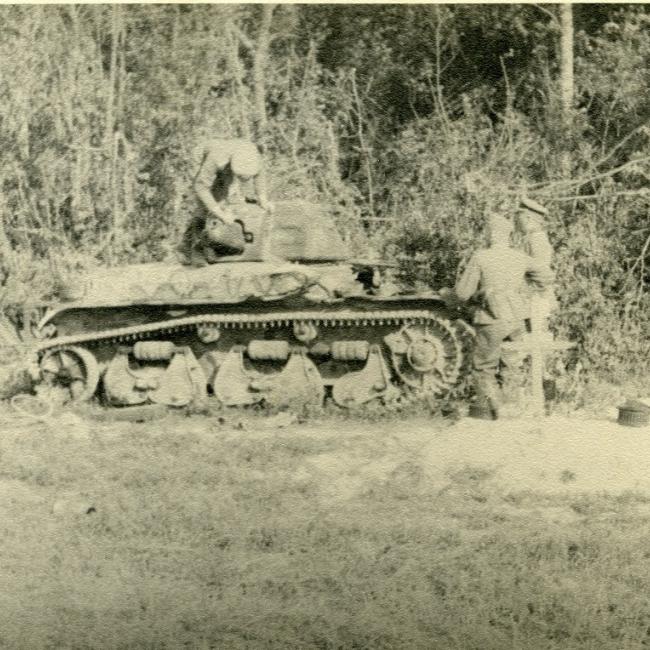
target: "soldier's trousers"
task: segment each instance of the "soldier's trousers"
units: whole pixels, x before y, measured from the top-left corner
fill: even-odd
[[[473,362],[476,394],[479,399],[486,398],[496,405],[498,401],[498,392],[496,380],[496,375],[501,355],[501,346],[506,339],[516,340],[523,334],[524,328],[523,322],[519,323],[499,321],[489,324],[475,324],[476,335]]]
[[[203,211],[197,210],[192,215],[185,230],[180,243],[176,250],[186,258],[189,264],[193,257],[203,255],[199,249],[200,237],[206,225],[206,216]]]

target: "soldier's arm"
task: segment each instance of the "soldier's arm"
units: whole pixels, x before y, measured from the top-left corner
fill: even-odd
[[[257,201],[262,209],[266,210],[272,207],[268,199],[266,181],[265,174],[265,170],[261,169],[259,173],[253,178],[253,184]]]
[[[551,265],[553,250],[547,236],[544,232],[539,231],[531,234],[530,237],[530,254],[536,261],[549,267]]]
[[[539,261],[531,257],[528,257],[527,271],[526,273],[527,279],[542,289],[549,287],[555,282],[555,275],[548,264]]]
[[[454,291],[458,299],[464,302],[468,301],[476,292],[479,286],[481,274],[479,265],[475,254],[470,259],[463,273],[456,283]]]
[[[232,215],[215,201],[211,191],[213,182],[218,171],[222,168],[213,154],[208,154],[203,161],[194,182],[194,189],[197,195],[203,204],[210,213],[229,223],[233,221]]]

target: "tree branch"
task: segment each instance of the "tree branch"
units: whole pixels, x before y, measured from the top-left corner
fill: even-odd
[[[635,135],[643,129],[648,127],[648,121],[639,126],[634,129],[615,145],[610,150],[605,156],[598,161],[593,164],[594,169],[598,167],[606,161],[619,149],[631,139]]]
[[[554,24],[557,26],[559,25],[559,21],[557,16],[554,13],[542,6],[537,4],[532,4],[531,6],[539,10],[544,13],[549,17],[550,17]]]
[[[440,114],[447,129],[450,128],[449,122],[444,102],[441,81],[442,72],[441,67],[441,40],[442,20],[440,16],[440,9],[437,5],[435,8],[436,23],[435,32],[435,71],[436,75],[435,98],[437,101]]]
[[[236,25],[232,23],[231,29],[234,34],[245,48],[252,52],[255,50],[255,46],[252,40]]]
[[[266,109],[266,82],[265,73],[270,42],[270,30],[274,12],[277,5],[273,4],[264,4],[261,9],[262,15],[256,43],[254,48],[253,67],[253,89],[255,108],[255,133],[258,144],[264,144],[267,120]]]
[[[630,277],[632,275],[637,267],[640,267],[639,288],[639,294],[643,293],[644,284],[645,268],[645,260],[648,255],[648,252],[650,248],[650,234],[646,239],[640,253],[632,267],[630,268],[629,273]]]
[[[594,199],[605,198],[605,195],[601,194],[590,194],[588,195],[555,196],[544,197],[544,202],[557,202]],[[644,188],[643,189],[616,192],[607,194],[606,198],[621,196],[641,196],[648,195],[648,190]]]
[[[568,187],[579,187],[595,180],[611,176],[629,166],[650,160],[650,156],[646,156],[644,157],[630,160],[610,170],[586,178],[578,179],[571,179],[557,181],[549,183],[540,183],[529,186],[533,190],[551,190],[551,189],[559,186]]]

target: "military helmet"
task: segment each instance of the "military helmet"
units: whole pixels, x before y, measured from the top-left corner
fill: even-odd
[[[230,159],[230,165],[233,173],[237,176],[248,178],[255,176],[260,172],[262,163],[261,155],[258,147],[253,142],[239,142],[234,149]]]

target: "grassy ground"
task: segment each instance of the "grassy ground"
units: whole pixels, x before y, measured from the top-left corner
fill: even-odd
[[[336,420],[281,426],[281,418],[219,418],[171,416],[153,424],[95,423],[67,413],[39,423],[7,415],[0,417],[0,534],[3,538],[0,577],[0,646],[10,648],[477,648],[644,648],[650,646],[650,604],[645,596],[650,579],[650,492],[633,482],[619,482],[614,490],[581,481],[590,464],[590,458],[558,447],[565,430],[546,435],[538,423],[511,423],[510,428],[465,420],[455,425],[423,420],[356,423]],[[529,481],[517,489],[516,466],[527,472]],[[642,444],[643,436],[637,432],[631,444]],[[503,445],[511,437],[518,445]]]

